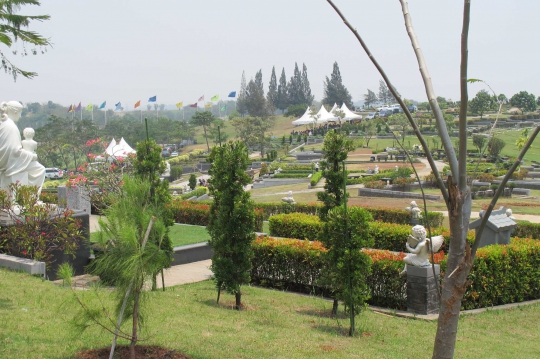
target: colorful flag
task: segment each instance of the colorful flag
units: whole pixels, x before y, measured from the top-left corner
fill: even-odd
[[[148,99],[148,102],[156,102],[157,97],[155,96],[151,97]]]
[[[219,95],[216,95],[212,97],[211,100],[212,101],[218,101],[219,97]]]
[[[193,104],[188,105],[193,108],[197,108],[198,107],[198,103],[197,102]]]
[[[116,110],[120,110],[122,109],[121,104],[121,102],[117,102],[119,103],[115,104],[115,112]]]
[[[234,98],[236,95],[236,91],[233,91],[229,93],[228,97],[230,98]]]
[[[204,96],[205,95],[201,96],[198,100],[198,102],[204,101]]]
[[[205,108],[211,108],[213,104],[211,103],[207,103],[205,106]]]
[[[179,109],[181,109],[183,106],[183,102],[178,102],[180,103],[176,103],[176,107]]]
[[[136,102],[134,106],[134,108],[136,108],[140,106],[140,100]]]
[[[226,111],[227,105],[223,105],[225,106],[221,107],[220,111]]]
[[[94,105],[90,104],[86,106],[85,109],[90,112],[93,111],[93,106]]]
[[[68,113],[73,111],[73,105],[69,105],[71,106],[69,107],[67,113],[68,111]]]
[[[80,101],[79,105],[75,108],[76,113],[77,112],[81,111],[82,108],[81,103]]]
[[[106,105],[106,101],[104,101],[99,107],[99,109],[103,109]]]

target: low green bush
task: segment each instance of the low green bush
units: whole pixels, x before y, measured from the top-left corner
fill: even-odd
[[[180,197],[182,200],[186,200],[194,196],[199,197],[207,193],[207,188],[205,187],[197,187],[196,189],[188,193],[187,193],[180,195]]]
[[[171,208],[176,223],[191,224],[193,225],[206,226],[209,222],[210,204],[191,201],[186,201],[179,199],[174,199],[171,204]],[[262,232],[263,224],[263,211],[257,208],[255,211],[255,232]]]
[[[522,238],[527,238],[540,239],[540,223],[533,223],[526,221],[517,221],[517,225],[511,235]]]
[[[462,302],[462,309],[472,309],[507,304],[540,298],[540,241],[532,239],[512,238],[510,245],[494,245],[480,248],[477,253],[474,265],[469,276],[470,281]],[[441,271],[446,270],[446,261],[442,261],[441,266]]]
[[[311,179],[310,184],[312,187],[316,186],[318,182],[319,182],[322,177],[322,172],[320,171],[314,173]]]
[[[276,173],[273,178],[284,178],[288,179],[291,178],[304,179],[308,177],[311,173],[312,172],[299,172],[295,173]]]
[[[301,213],[291,213],[289,214],[281,214],[275,215],[269,218],[269,227],[270,235],[274,236],[292,238],[312,240],[312,241],[317,239],[322,229],[322,224],[318,216]]]

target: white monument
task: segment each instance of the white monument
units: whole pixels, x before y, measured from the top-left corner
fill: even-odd
[[[410,207],[405,207],[406,211],[410,213],[412,219],[417,219],[421,218],[421,211],[422,211],[418,206],[415,201],[413,201],[410,203]]]
[[[37,154],[34,152],[37,145],[33,139],[33,129],[25,129],[25,141],[21,140],[20,132],[16,124],[20,117],[23,107],[18,101],[10,101],[0,103],[0,109],[1,113],[0,120],[0,189],[8,190],[11,183],[17,182],[23,185],[30,185],[38,187],[38,192],[40,192],[45,176],[45,168],[37,160]]]
[[[406,264],[404,269],[401,273],[403,276],[407,271],[407,265],[410,265],[420,267],[426,267],[431,265],[429,258],[431,254],[439,251],[444,241],[444,236],[435,236],[430,238],[426,238],[426,229],[421,225],[417,225],[412,228],[412,233],[407,240],[406,248],[410,253],[406,255],[403,260]],[[431,243],[431,249],[430,246],[430,241]]]
[[[288,193],[288,197],[284,197],[283,196],[282,201],[290,204],[295,204],[295,203],[294,199],[292,195],[292,191],[289,191]]]

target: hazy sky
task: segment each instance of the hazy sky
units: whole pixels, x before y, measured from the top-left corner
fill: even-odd
[[[360,100],[368,88],[378,93],[380,76],[363,51],[357,41],[325,0],[191,0],[43,0],[40,7],[24,7],[21,14],[50,14],[50,21],[33,24],[30,28],[51,39],[54,44],[45,55],[15,56],[1,48],[20,68],[38,72],[39,76],[32,80],[20,78],[14,83],[9,75],[2,74],[2,100],[18,100],[24,103],[53,101],[67,106],[72,103],[99,104],[106,100],[108,109],[120,100],[127,111],[140,99],[144,108],[149,97],[156,95],[159,104],[192,103],[204,94],[206,101],[218,93],[223,100],[230,91],[239,90],[243,70],[248,81],[261,68],[266,93],[272,68],[275,65],[278,78],[284,67],[288,80],[293,73],[294,63],[306,64],[312,91],[318,101],[323,97],[325,76],[330,75],[334,61],[338,62],[344,83],[355,101]],[[540,1],[473,0],[469,53],[469,78],[479,78],[488,82],[495,91],[510,96],[522,89],[540,96],[539,46],[536,37],[540,31]],[[412,49],[405,30],[399,0],[334,0],[355,28],[356,27],[403,97],[422,101],[426,98]],[[459,96],[459,51],[463,0],[411,0],[409,7],[415,28],[425,55],[437,95],[456,100]],[[471,97],[484,87],[480,83],[469,86]]]

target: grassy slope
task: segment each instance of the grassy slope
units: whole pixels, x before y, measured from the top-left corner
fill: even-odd
[[[347,318],[330,319],[331,302],[318,298],[243,286],[243,301],[247,309],[239,312],[230,309],[235,299],[231,295],[223,294],[219,308],[215,303],[215,285],[208,281],[148,293],[147,314],[149,341],[144,343],[172,348],[201,359],[224,358],[426,358],[430,356],[437,323],[386,316],[367,311],[357,317],[358,337],[350,338],[344,335],[348,325]],[[70,290],[36,278],[0,269],[0,358],[71,358],[78,351],[84,348],[110,346],[112,336],[93,326],[80,335],[70,322],[79,308]],[[537,324],[540,304],[506,311],[491,311],[478,315],[461,317],[455,356],[461,358],[537,358],[540,328]],[[96,301],[91,291],[77,291],[82,297]],[[111,306],[112,293],[104,292],[103,297],[105,305]],[[129,331],[130,323],[126,322],[124,330]]]

